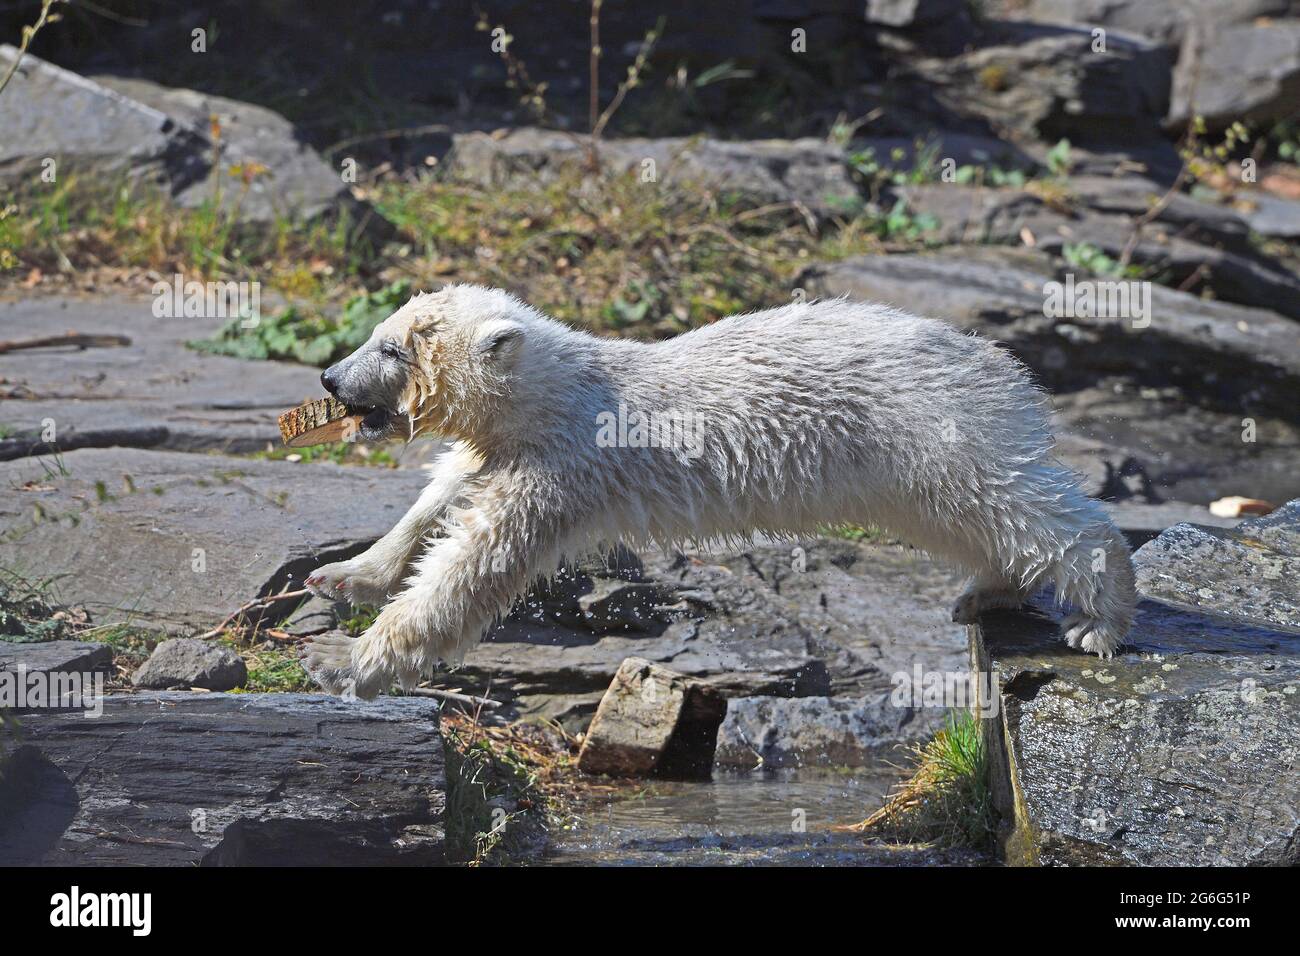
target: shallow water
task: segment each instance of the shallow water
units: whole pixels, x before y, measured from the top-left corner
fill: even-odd
[[[890,787],[902,777],[901,772],[883,762],[877,767],[853,771],[795,770],[716,773],[711,781],[646,781],[626,787],[601,804],[588,807],[578,828],[553,834],[545,865],[906,865],[940,862],[973,862],[927,849],[870,847],[855,833],[834,830],[835,826],[858,822],[879,807]]]

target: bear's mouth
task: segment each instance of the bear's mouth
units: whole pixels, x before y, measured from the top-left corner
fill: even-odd
[[[381,407],[351,406],[350,410],[362,416],[359,430],[361,435],[368,440],[377,440],[387,437],[393,427],[393,415],[386,409]]]

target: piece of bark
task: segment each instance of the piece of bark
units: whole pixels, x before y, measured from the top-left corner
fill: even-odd
[[[290,447],[303,447],[346,439],[350,435],[355,435],[362,416],[351,413],[346,406],[332,398],[328,397],[305,403],[281,415],[278,420],[284,444]]]
[[[624,776],[707,777],[711,771],[719,727],[726,713],[726,700],[715,688],[639,657],[623,660],[589,727],[578,758],[578,766],[583,772]]]

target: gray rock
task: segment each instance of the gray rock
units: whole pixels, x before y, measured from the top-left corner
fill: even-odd
[[[928,737],[942,727],[946,709],[896,706],[888,692],[868,698],[806,697],[793,698],[749,697],[729,700],[726,718],[718,732],[715,762],[718,766],[745,770],[811,767],[868,767],[877,765],[887,750]]]
[[[210,121],[215,116],[222,130],[216,151],[220,161],[210,166],[205,177],[172,192],[178,204],[192,208],[209,202],[218,196],[223,209],[237,212],[241,221],[270,223],[279,218],[309,220],[345,205],[353,205],[340,171],[329,166],[316,152],[297,137],[292,123],[268,108],[188,89],[164,87],[143,79],[102,76],[94,79],[123,95],[154,108],[167,115],[194,138],[211,142]],[[229,174],[232,166],[264,166],[267,173],[253,176],[245,189],[242,180]]]
[[[350,606],[343,602],[336,602],[323,598],[313,596],[305,601],[293,612],[287,618],[283,626],[284,631],[293,636],[308,636],[322,633],[338,627],[341,614],[346,617],[350,612]]]
[[[1300,24],[1286,18],[1297,12],[1290,0],[1235,0],[1231,4],[1212,0],[1032,0],[1015,14],[1040,22],[1095,25],[1139,35],[1177,52],[1170,120],[1180,127],[1190,117],[1189,97],[1195,93],[1195,112],[1204,116],[1211,129],[1217,130],[1238,120],[1249,122],[1277,120],[1295,113],[1300,88],[1297,73],[1300,68]]]
[[[1055,319],[1044,315],[1044,283],[1060,279],[1045,259],[1029,250],[974,248],[945,254],[860,257],[806,270],[796,282],[814,296],[846,295],[864,301],[906,303],[910,311],[939,318],[1005,343],[1054,394],[1062,458],[1087,477],[1090,494],[1127,499],[1121,476],[1128,471],[1150,483],[1140,497],[1151,504],[1167,497],[1203,504],[1228,494],[1248,494],[1277,501],[1300,495],[1300,482],[1294,466],[1300,447],[1292,400],[1300,371],[1300,346],[1292,321],[1264,311],[1194,297],[1153,284],[1151,325],[1142,331],[1126,329],[1123,320]],[[1222,435],[1241,436],[1244,416],[1256,421],[1256,442],[1224,441]]]
[[[599,579],[594,590],[578,598],[578,605],[586,626],[596,632],[618,632],[632,630],[651,630],[666,619],[661,607],[672,600],[671,592],[653,583]]]
[[[0,862],[6,865],[428,865],[443,862],[446,782],[437,704],[416,697],[352,703],[324,696],[291,694],[241,695],[163,693],[108,697],[100,719],[42,711],[23,715],[23,746],[11,756],[0,799]]]
[[[586,773],[627,776],[709,777],[713,762],[718,730],[728,707],[725,699],[712,687],[640,658],[629,658],[621,663],[590,724],[577,759],[578,768]]]
[[[1300,628],[1300,518],[1300,499],[1296,499],[1269,515],[1245,520],[1231,530],[1181,523],[1170,528],[1142,548],[1135,557],[1139,589],[1150,597],[1267,627]]]
[[[0,567],[34,567],[55,578],[54,595],[60,603],[85,606],[98,624],[123,621],[184,634],[209,629],[253,598],[300,587],[305,574],[321,564],[353,555],[389,530],[419,494],[427,476],[417,472],[115,448],[77,450],[52,459],[26,458],[0,464],[0,483],[20,491],[0,497]],[[293,610],[292,603],[280,601],[265,608],[269,621]]]
[[[1145,596],[1121,655],[1109,662],[1066,649],[1054,624],[1029,614],[990,614],[971,628],[972,669],[997,679],[993,703],[998,713],[983,723],[991,757],[993,794],[1004,821],[1002,848],[1009,862],[1048,864],[1224,865],[1296,865],[1300,823],[1300,779],[1293,773],[1300,730],[1300,664],[1296,651],[1300,628],[1300,505],[1300,500],[1265,518],[1249,520],[1231,532],[1178,525],[1138,551],[1139,587]]]
[[[1295,12],[1291,0],[1234,0],[1230,4],[1218,0],[1030,0],[1017,8],[1017,16],[1045,23],[1069,23],[1110,27],[1177,47],[1191,24],[1202,24],[1211,27],[1211,33],[1227,26],[1251,22],[1260,17],[1280,17]]]
[[[1165,191],[1146,179],[1112,180],[1081,176],[1077,193],[1071,179],[1071,196],[1084,207],[1068,215],[1049,207],[1032,194],[1021,190],[965,188],[946,184],[911,186],[898,191],[911,211],[939,220],[926,237],[942,243],[1021,243],[1025,232],[1031,234],[1037,250],[1063,256],[1067,246],[1089,245],[1118,261],[1130,239],[1134,219],[1156,203]],[[1142,233],[1132,252],[1131,263],[1146,267],[1169,283],[1193,281],[1210,289],[1219,299],[1276,311],[1293,318],[1300,318],[1300,279],[1277,262],[1260,255],[1249,246],[1247,223],[1232,210],[1177,195]]]
[[[1180,368],[1203,390],[1206,361],[1212,361],[1216,375],[1243,375],[1263,402],[1289,411],[1286,397],[1300,384],[1300,342],[1293,322],[1266,311],[1201,299],[1152,283],[1150,325],[1139,331],[1121,317],[1082,317],[1056,318],[1045,315],[1045,283],[1060,280],[1053,274],[1022,267],[1020,259],[964,252],[955,256],[918,254],[854,257],[831,265],[810,267],[797,283],[817,296],[847,295],[865,301],[907,303],[911,311],[938,317],[970,329],[990,332],[1009,345],[1050,384],[1084,384],[1070,375],[1086,370],[1090,385],[1099,373],[1133,373],[1149,369],[1167,376]]]
[[[1208,369],[1202,386],[1196,390],[1190,382],[1183,389],[1170,389],[1157,379],[1154,390],[1143,385],[1144,371],[1136,368],[1134,378],[1098,375],[1101,385],[1058,391],[1054,398],[1058,454],[1069,466],[1087,477],[1087,493],[1137,505],[1160,505],[1166,498],[1204,506],[1226,495],[1245,494],[1281,502],[1300,493],[1300,479],[1295,464],[1300,458],[1300,428],[1294,420],[1249,409],[1255,395],[1248,394],[1240,410],[1232,409],[1233,393]],[[1243,416],[1249,416],[1257,427],[1256,442],[1243,441]],[[1056,379],[1061,372],[1039,372],[1041,378]],[[1191,520],[1215,523],[1199,516]],[[1141,524],[1125,528],[1138,531]]]
[[[1245,23],[1228,26],[1211,22],[1195,21],[1184,37],[1174,84],[1168,124],[1179,128],[1194,115],[1202,116],[1210,130],[1218,130],[1239,121],[1250,125],[1265,124],[1291,117],[1300,109],[1300,20],[1278,20],[1265,23]]]
[[[981,118],[996,128],[1006,128],[1051,141],[1067,135],[1073,141],[1130,139],[1134,141],[1148,140],[1169,108],[1169,51],[1139,38],[1110,33],[1105,54],[1092,51],[1093,38],[1089,30],[1038,26],[1034,24],[1002,22],[982,47],[951,57],[924,57],[908,60],[905,72],[918,81],[917,97],[930,93],[954,116]]]
[[[21,667],[29,673],[76,674],[95,672],[106,672],[111,669],[113,657],[112,646],[101,643],[74,641],[54,641],[21,644],[0,641],[0,671],[15,671]]]
[[[653,161],[657,183],[670,187],[675,183],[693,182],[761,204],[783,202],[799,203],[817,215],[839,214],[861,205],[861,198],[844,161],[843,151],[816,139],[728,142],[696,137],[688,138],[605,140],[599,144],[599,158],[606,169],[618,175],[641,175],[645,161]],[[450,176],[486,187],[517,188],[553,178],[562,169],[584,169],[588,153],[581,137],[523,127],[499,136],[480,133],[457,134],[445,162]]]
[[[1107,512],[1115,523],[1125,534],[1131,547],[1138,548],[1179,523],[1189,521],[1220,528],[1230,528],[1238,524],[1241,519],[1217,517],[1204,506],[1179,502],[1144,503],[1136,501],[1103,502]]]
[[[31,337],[59,335],[69,331],[121,334],[130,339],[129,347],[77,349],[51,348],[0,354],[0,398],[20,399],[0,405],[0,460],[49,452],[53,446],[65,452],[80,448],[125,446],[197,451],[256,452],[281,441],[276,419],[280,413],[321,393],[319,370],[283,362],[249,363],[232,358],[203,354],[184,347],[187,340],[206,338],[226,319],[156,318],[149,299],[40,299],[0,303],[0,325]],[[48,424],[54,427],[54,443],[45,441]]]
[[[1247,201],[1250,207],[1243,215],[1251,230],[1262,235],[1273,238],[1292,239],[1300,238],[1300,200],[1290,199],[1273,195],[1262,191],[1249,193]]]
[[[202,141],[162,112],[29,54],[25,55],[0,104],[0,126],[7,132],[0,146],[0,174],[6,182],[39,177],[46,159],[56,159],[60,176],[77,169],[89,174],[129,173],[135,176],[183,185],[203,177]],[[13,46],[0,44],[0,70],[7,72],[17,52]]]
[[[226,691],[242,686],[247,679],[247,668],[240,656],[231,649],[206,641],[189,638],[178,638],[160,642],[148,659],[133,675],[132,682],[137,688],[168,689],[201,688],[216,691]]]
[[[633,655],[658,663],[715,688],[732,700],[750,697],[877,696],[892,687],[893,675],[921,661],[926,669],[960,670],[965,666],[964,629],[950,622],[949,606],[961,588],[960,575],[940,569],[919,554],[899,547],[840,541],[809,541],[782,545],[762,543],[731,557],[646,553],[638,572],[643,581],[672,594],[671,623],[659,623],[649,630],[596,633],[576,621],[562,625],[547,617],[547,602],[537,592],[470,654],[452,679],[496,698],[507,698],[519,713],[559,720],[572,732],[582,732],[622,660]],[[605,578],[591,567],[593,593],[621,579]],[[918,722],[913,724],[917,736],[925,732]]]
[[[0,125],[8,132],[0,149],[0,177],[9,182],[39,174],[45,158],[55,158],[61,174],[75,170],[91,175],[126,175],[154,183],[187,207],[217,198],[242,221],[268,222],[277,217],[310,218],[332,209],[348,198],[341,176],[296,138],[291,123],[266,108],[187,90],[162,87],[147,81],[114,77],[84,78],[31,55],[26,55],[0,108]],[[247,188],[228,172],[232,166],[250,167],[259,163],[266,171],[253,177]],[[0,69],[6,68],[16,54],[13,46],[0,46]],[[223,131],[215,145],[209,130],[209,116],[218,116]]]

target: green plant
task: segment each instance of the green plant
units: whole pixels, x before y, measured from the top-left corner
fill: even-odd
[[[411,283],[405,280],[398,280],[383,288],[353,297],[346,302],[338,319],[331,319],[307,314],[297,306],[291,306],[267,317],[258,317],[252,327],[245,327],[244,319],[236,318],[225,325],[210,339],[189,342],[190,347],[206,352],[233,356],[246,359],[269,359],[288,360],[324,367],[344,357],[366,342],[377,325],[405,303],[411,294]]]
[[[226,641],[239,652],[245,661],[248,673],[247,680],[240,692],[249,693],[294,692],[311,691],[315,684],[292,651],[275,645],[269,641],[255,648],[250,648],[233,641]]]
[[[937,228],[939,223],[935,217],[927,213],[915,214],[909,209],[905,200],[901,198],[896,201],[887,214],[874,220],[876,233],[881,239],[913,241],[919,240],[924,234]]]
[[[1085,242],[1063,244],[1062,256],[1071,266],[1096,275],[1117,279],[1138,279],[1144,275],[1142,268],[1133,265],[1125,266],[1095,245]]]
[[[968,712],[949,715],[945,727],[925,746],[914,749],[915,766],[911,777],[894,792],[882,808],[851,829],[906,843],[932,842],[948,846],[988,848],[995,833],[997,817],[989,785],[988,757],[979,720]]]
[[[1072,148],[1068,139],[1061,138],[1048,152],[1045,157],[1047,167],[1052,176],[1060,178],[1067,177],[1073,168]]]

